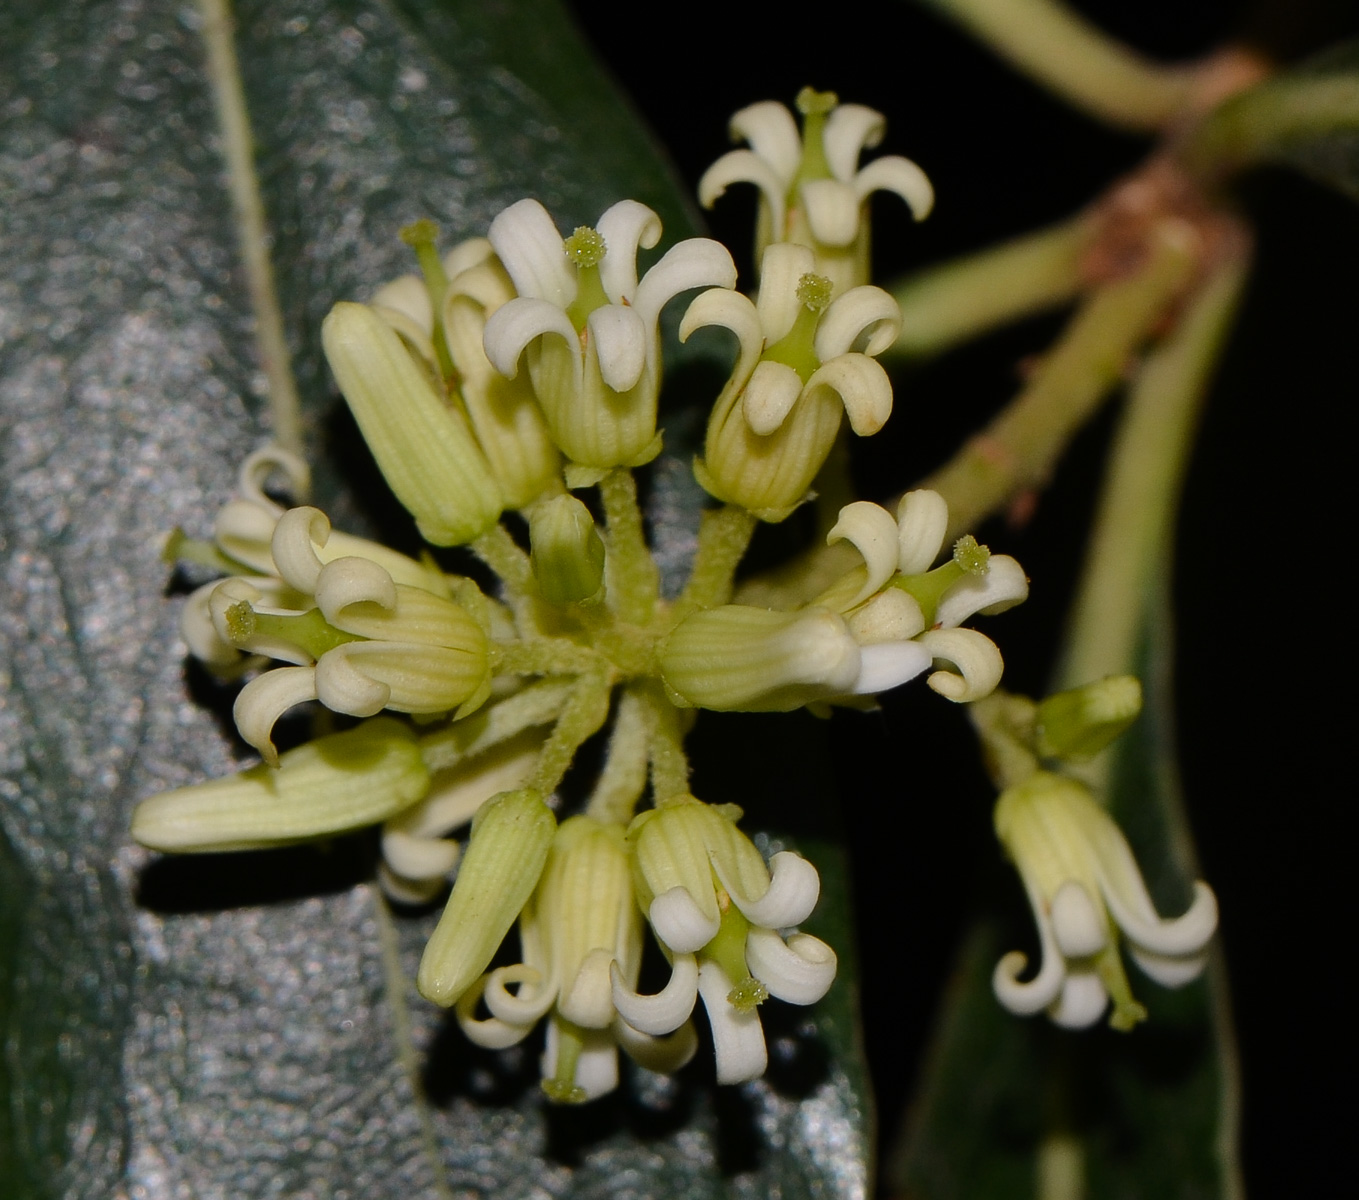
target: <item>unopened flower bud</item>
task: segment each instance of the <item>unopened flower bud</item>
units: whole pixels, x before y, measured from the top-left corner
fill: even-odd
[[[603,583],[605,547],[589,511],[581,501],[568,494],[562,494],[540,504],[533,510],[530,520],[530,533],[534,573],[544,599],[554,604],[578,603],[595,595]]]
[[[1043,756],[1078,761],[1089,760],[1117,739],[1137,719],[1142,707],[1141,683],[1134,675],[1112,676],[1048,697],[1039,705],[1037,717],[1038,750]]]

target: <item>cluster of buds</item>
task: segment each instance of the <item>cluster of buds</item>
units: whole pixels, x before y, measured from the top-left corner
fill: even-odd
[[[587,1101],[617,1085],[619,1046],[648,1067],[674,1071],[695,1053],[694,1007],[703,1000],[721,1083],[757,1078],[767,1062],[758,1006],[769,998],[805,1005],[820,1000],[835,979],[836,952],[797,927],[813,913],[821,886],[813,864],[786,849],[766,860],[737,825],[742,813],[692,797],[683,747],[690,708],[753,711],[864,704],[919,674],[950,701],[975,702],[997,688],[1003,664],[994,642],[963,623],[1023,601],[1029,584],[1020,565],[964,536],[942,562],[948,505],[932,491],[908,493],[895,515],[866,501],[846,505],[827,540],[852,544],[864,561],[809,603],[788,611],[732,604],[734,573],[758,521],[780,522],[809,497],[847,415],[856,434],[875,433],[892,413],[892,384],[875,358],[896,339],[901,317],[891,295],[868,284],[866,195],[887,186],[923,217],[933,198],[921,171],[892,157],[857,171],[858,154],[883,131],[879,114],[806,91],[802,137],[781,105],[754,105],[732,124],[756,148],[724,157],[702,183],[705,204],[738,178],[760,184],[762,281],[757,301],[739,294],[729,252],[706,238],[681,241],[640,274],[636,256],[661,240],[657,214],[627,199],[565,237],[535,199],[512,204],[478,237],[440,257],[429,222],[403,231],[421,266],[362,303],[337,303],[321,330],[329,366],[385,479],[433,547],[468,546],[501,580],[494,598],[464,577],[335,530],[317,508],[282,508],[264,490],[279,471],[297,497],[306,494],[306,467],[281,451],[251,457],[209,543],[176,538],[173,553],[226,574],[189,597],[182,628],[191,652],[220,674],[253,674],[237,698],[236,724],[265,761],[229,779],[170,791],[139,806],[132,831],[147,846],[168,851],[220,851],[318,838],[382,823],[381,886],[399,903],[426,903],[453,887],[420,966],[417,985],[483,1047],[511,1046],[545,1021],[544,1092],[556,1102]],[[738,360],[712,411],[696,477],[721,506],[705,516],[691,580],[679,597],[662,598],[631,473],[660,452],[661,309],[696,289],[679,334],[718,324],[737,334]],[[272,730],[286,709],[309,700],[360,722],[279,755]],[[579,747],[612,725],[602,770],[583,809],[567,814],[559,786]],[[656,994],[638,993],[648,926],[671,976]],[[1024,804],[1014,800],[1001,832],[1022,864],[1031,860]],[[1179,964],[1186,955],[1148,934],[1137,946]],[[1141,903],[1103,888],[1116,921]],[[490,966],[517,925],[518,962]],[[506,510],[522,515],[528,546],[500,521]],[[471,824],[465,851],[450,835]]]

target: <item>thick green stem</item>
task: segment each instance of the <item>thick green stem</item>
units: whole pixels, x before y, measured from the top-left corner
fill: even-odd
[[[900,336],[883,357],[927,358],[1005,324],[1075,301],[1081,286],[1080,261],[1091,242],[1095,224],[1083,215],[906,277],[891,289],[901,308],[903,320]]]
[[[1181,221],[1164,220],[1148,241],[1149,253],[1141,271],[1097,290],[1081,308],[1055,347],[1046,355],[1023,390],[986,429],[966,443],[952,461],[925,480],[921,486],[935,490],[947,500],[950,512],[949,539],[974,528],[1023,490],[1044,485],[1062,451],[1123,376],[1134,354],[1161,320],[1192,269],[1197,240]]]
[[[607,523],[606,592],[610,608],[625,622],[643,626],[650,621],[659,592],[659,572],[647,546],[634,478],[630,470],[618,467],[610,472],[598,483]]]
[[[515,541],[505,528],[498,523],[472,542],[470,548],[501,580],[516,599],[533,594],[535,587],[530,556]]]
[[[735,572],[748,546],[757,522],[747,509],[732,505],[726,505],[721,508],[703,512],[698,539],[698,544],[690,577],[675,606],[676,617],[698,610],[727,603],[731,597]]]
[[[651,684],[642,695],[650,710],[651,720],[650,764],[653,795],[658,807],[670,800],[688,796],[690,766],[683,747],[684,729],[681,714],[668,700],[662,692],[659,684]]]
[[[967,28],[1000,57],[1076,107],[1117,127],[1150,132],[1164,127],[1185,105],[1193,91],[1193,69],[1153,63],[1111,38],[1055,0],[925,0],[931,5]]]
[[[499,658],[495,665],[497,674],[540,675],[582,674],[596,670],[602,661],[601,657],[595,650],[564,638],[541,638],[530,641],[497,646]]]
[[[1359,81],[1353,73],[1278,78],[1240,93],[1217,107],[1179,150],[1178,158],[1191,173],[1212,184],[1246,167],[1286,155],[1294,145],[1324,135],[1352,134],[1359,129]]]
[[[652,720],[648,707],[633,687],[624,690],[618,702],[606,760],[586,809],[588,815],[601,821],[628,824],[646,787]]]
[[[602,727],[608,715],[612,682],[607,672],[602,669],[580,677],[557,723],[543,748],[537,767],[527,786],[549,795],[557,788],[581,745]]]
[[[1248,264],[1245,235],[1241,233],[1239,249],[1216,268],[1191,301],[1175,332],[1148,357],[1131,391],[1115,443],[1068,632],[1055,690],[1076,686],[1109,675],[1134,671],[1137,640],[1146,605],[1148,583],[1166,560],[1178,498],[1200,405],[1243,285]]]

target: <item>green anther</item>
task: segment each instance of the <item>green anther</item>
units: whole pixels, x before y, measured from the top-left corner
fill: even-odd
[[[801,276],[797,284],[796,293],[798,299],[810,312],[820,314],[830,305],[833,291],[833,283],[828,277],[812,273],[808,273]]]
[[[806,85],[797,95],[795,104],[799,112],[805,116],[820,115],[824,116],[833,110],[839,103],[837,94],[833,92],[820,92]]]
[[[583,331],[590,313],[610,303],[599,273],[599,266],[608,251],[605,239],[593,227],[581,226],[562,242],[564,251],[577,268],[577,295],[566,310],[576,331]]]
[[[558,1036],[557,1041],[556,1069],[553,1077],[541,1081],[541,1089],[550,1101],[562,1104],[580,1104],[587,1101],[588,1096],[585,1089],[574,1082],[580,1054],[583,1048],[583,1039],[576,1027],[563,1019],[557,1018],[556,1023]]]
[[[578,268],[597,267],[606,255],[607,245],[602,235],[592,227],[582,225],[576,228],[571,236],[563,240],[563,247],[567,255]]]
[[[959,538],[953,545],[953,561],[967,574],[976,576],[985,575],[989,569],[990,552],[988,547],[978,543],[973,535],[967,534]]]
[[[448,285],[448,279],[437,250],[438,226],[428,218],[422,218],[402,228],[399,233],[400,239],[414,250],[429,294],[433,316],[433,342],[441,375],[446,383],[453,383],[455,372],[442,329],[442,308]]]
[[[748,921],[724,891],[718,890],[718,901],[721,914],[718,934],[701,951],[702,955],[713,960],[719,965],[730,980],[737,981],[727,996],[728,1001],[738,1012],[745,1013],[751,1011],[769,996],[767,987],[751,975],[745,957],[745,946],[750,926]]]
[[[318,608],[296,615],[260,613],[243,601],[227,610],[226,618],[228,629],[234,641],[243,641],[253,635],[278,639],[298,647],[316,659],[337,646],[366,639],[342,631],[329,624]]]

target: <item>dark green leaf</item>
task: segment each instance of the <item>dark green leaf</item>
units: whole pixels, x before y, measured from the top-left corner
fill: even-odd
[[[1127,1035],[1103,1027],[1073,1033],[1054,1028],[1042,1017],[1020,1019],[1003,1010],[992,994],[991,975],[1001,954],[1018,947],[1033,955],[1034,935],[1023,927],[1028,905],[1016,881],[1007,889],[1013,906],[1007,920],[991,914],[977,922],[967,939],[947,990],[920,1094],[888,1173],[902,1194],[916,1199],[1009,1197],[1034,1194],[1044,1143],[1057,1133],[1077,1141],[1090,1200],[1233,1197],[1241,1195],[1236,1158],[1237,1089],[1236,1066],[1220,956],[1214,957],[1204,978],[1176,992],[1161,988],[1129,968],[1134,994],[1148,1007],[1149,1019]],[[1171,621],[1157,596],[1140,660],[1146,703],[1142,717],[1119,743],[1110,783],[1110,808],[1128,837],[1160,912],[1179,913],[1187,907],[1195,869],[1175,763],[1171,698]]]
[[[399,917],[390,932],[370,886],[373,845],[364,838],[282,852],[158,861],[128,843],[128,813],[142,796],[231,770],[246,754],[225,720],[231,697],[180,660],[158,536],[179,523],[201,537],[231,489],[238,459],[265,439],[267,419],[195,8],[165,0],[70,0],[0,9],[0,151],[5,259],[0,281],[0,542],[6,590],[0,614],[7,692],[0,709],[0,951],[3,955],[0,1166],[6,1196],[431,1196],[825,1196],[854,1194],[866,1178],[866,1093],[845,978],[819,1018],[796,1010],[791,1042],[824,1047],[824,1068],[810,1077],[718,1090],[702,1065],[670,1082],[635,1072],[619,1097],[576,1112],[546,1111],[536,1094],[534,1052],[476,1052],[406,985],[410,1034],[430,1104],[422,1108],[403,1053],[395,962],[409,981],[435,916]],[[694,230],[669,171],[553,0],[441,5],[433,0],[255,0],[239,5],[237,46],[254,127],[277,280],[323,502],[348,526],[386,519],[379,492],[344,488],[364,454],[325,385],[316,333],[325,310],[410,266],[395,231],[414,217],[434,216],[450,240],[480,232],[500,205],[533,193],[568,227],[630,194],[660,209],[669,241]],[[686,433],[677,420],[674,454],[657,465],[654,512],[664,560],[672,573],[690,545],[699,501],[685,466]],[[844,889],[833,851],[816,850],[829,898]],[[845,955],[850,933],[831,911],[824,932]]]

